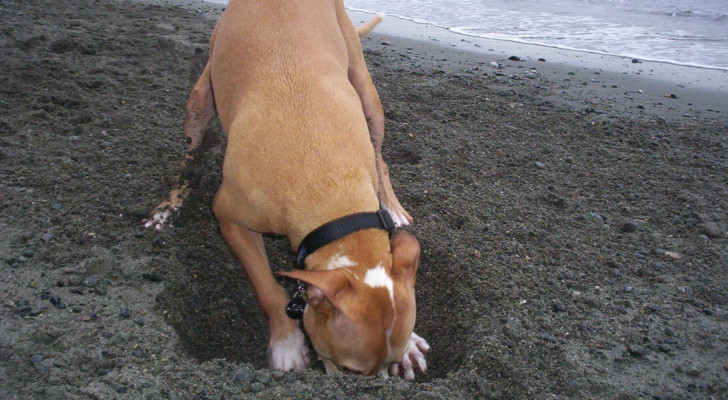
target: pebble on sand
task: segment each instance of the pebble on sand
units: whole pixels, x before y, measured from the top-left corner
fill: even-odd
[[[624,224],[620,228],[622,232],[627,233],[631,233],[636,231],[638,227],[638,223],[635,221],[629,221]]]
[[[673,260],[679,260],[681,259],[681,255],[678,253],[670,251],[666,251],[663,253],[665,257],[666,257]]]
[[[631,355],[637,357],[644,357],[648,352],[648,351],[645,347],[638,345],[630,345],[629,347],[628,345],[628,350]]]
[[[708,222],[702,225],[702,227],[703,233],[707,236],[711,238],[717,238],[722,236],[722,233],[717,223],[713,222]]]

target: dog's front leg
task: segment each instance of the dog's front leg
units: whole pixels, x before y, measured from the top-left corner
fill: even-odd
[[[262,235],[242,227],[224,218],[224,201],[219,191],[213,207],[223,236],[243,267],[255,292],[260,305],[268,318],[270,330],[269,353],[270,364],[271,368],[285,370],[305,368],[308,364],[308,348],[297,322],[288,318],[285,312],[285,308],[288,301],[285,290],[275,280],[270,270],[264,247]]]

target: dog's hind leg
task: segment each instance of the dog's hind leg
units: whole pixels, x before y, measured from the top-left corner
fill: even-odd
[[[208,61],[201,75],[193,89],[187,102],[184,126],[185,139],[187,143],[187,151],[180,165],[180,171],[177,176],[175,185],[170,192],[167,199],[157,206],[151,213],[149,218],[143,220],[145,227],[152,227],[156,229],[162,229],[171,226],[172,217],[180,208],[184,200],[188,196],[191,189],[189,178],[186,174],[194,162],[208,124],[216,116],[210,74],[210,62]]]
[[[355,89],[361,101],[364,114],[367,121],[371,140],[374,148],[378,182],[377,195],[382,206],[389,211],[394,221],[397,226],[409,225],[413,219],[403,208],[393,191],[387,166],[382,157],[381,150],[384,137],[384,117],[381,102],[368,70],[362,53],[360,39],[349,18],[341,1],[336,1],[337,18],[348,49],[349,63],[348,74],[350,82]]]

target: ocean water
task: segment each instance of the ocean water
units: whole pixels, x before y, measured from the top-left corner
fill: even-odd
[[[728,0],[455,0],[344,0],[346,7],[352,10],[378,13],[442,27],[459,34],[603,54],[615,55],[692,66],[728,70]],[[227,3],[227,0],[209,0],[218,3]]]
[[[728,0],[460,0],[456,1],[438,0],[345,0],[345,5],[352,10],[375,12],[439,26],[460,34],[567,49],[622,56],[694,66],[724,69],[728,69]]]

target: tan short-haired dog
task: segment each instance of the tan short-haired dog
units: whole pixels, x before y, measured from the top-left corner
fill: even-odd
[[[424,370],[428,344],[413,332],[416,311],[414,288],[419,256],[419,241],[404,231],[390,239],[392,224],[407,225],[412,219],[395,197],[381,153],[384,125],[383,109],[363,58],[358,34],[366,33],[379,22],[379,17],[355,31],[340,0],[231,0],[212,34],[209,60],[188,101],[184,130],[190,147],[181,167],[189,165],[202,139],[204,128],[217,113],[228,139],[221,184],[212,205],[223,236],[243,266],[270,323],[270,366],[280,369],[304,368],[308,363],[307,347],[297,322],[286,315],[288,296],[270,272],[261,232],[287,235],[304,269],[280,273],[306,283],[307,305],[303,314],[304,325],[313,346],[328,372],[342,370],[369,375],[386,371],[412,380],[416,369]],[[171,224],[170,216],[180,207],[189,190],[182,176],[166,201],[156,208],[146,225],[160,229]]]

